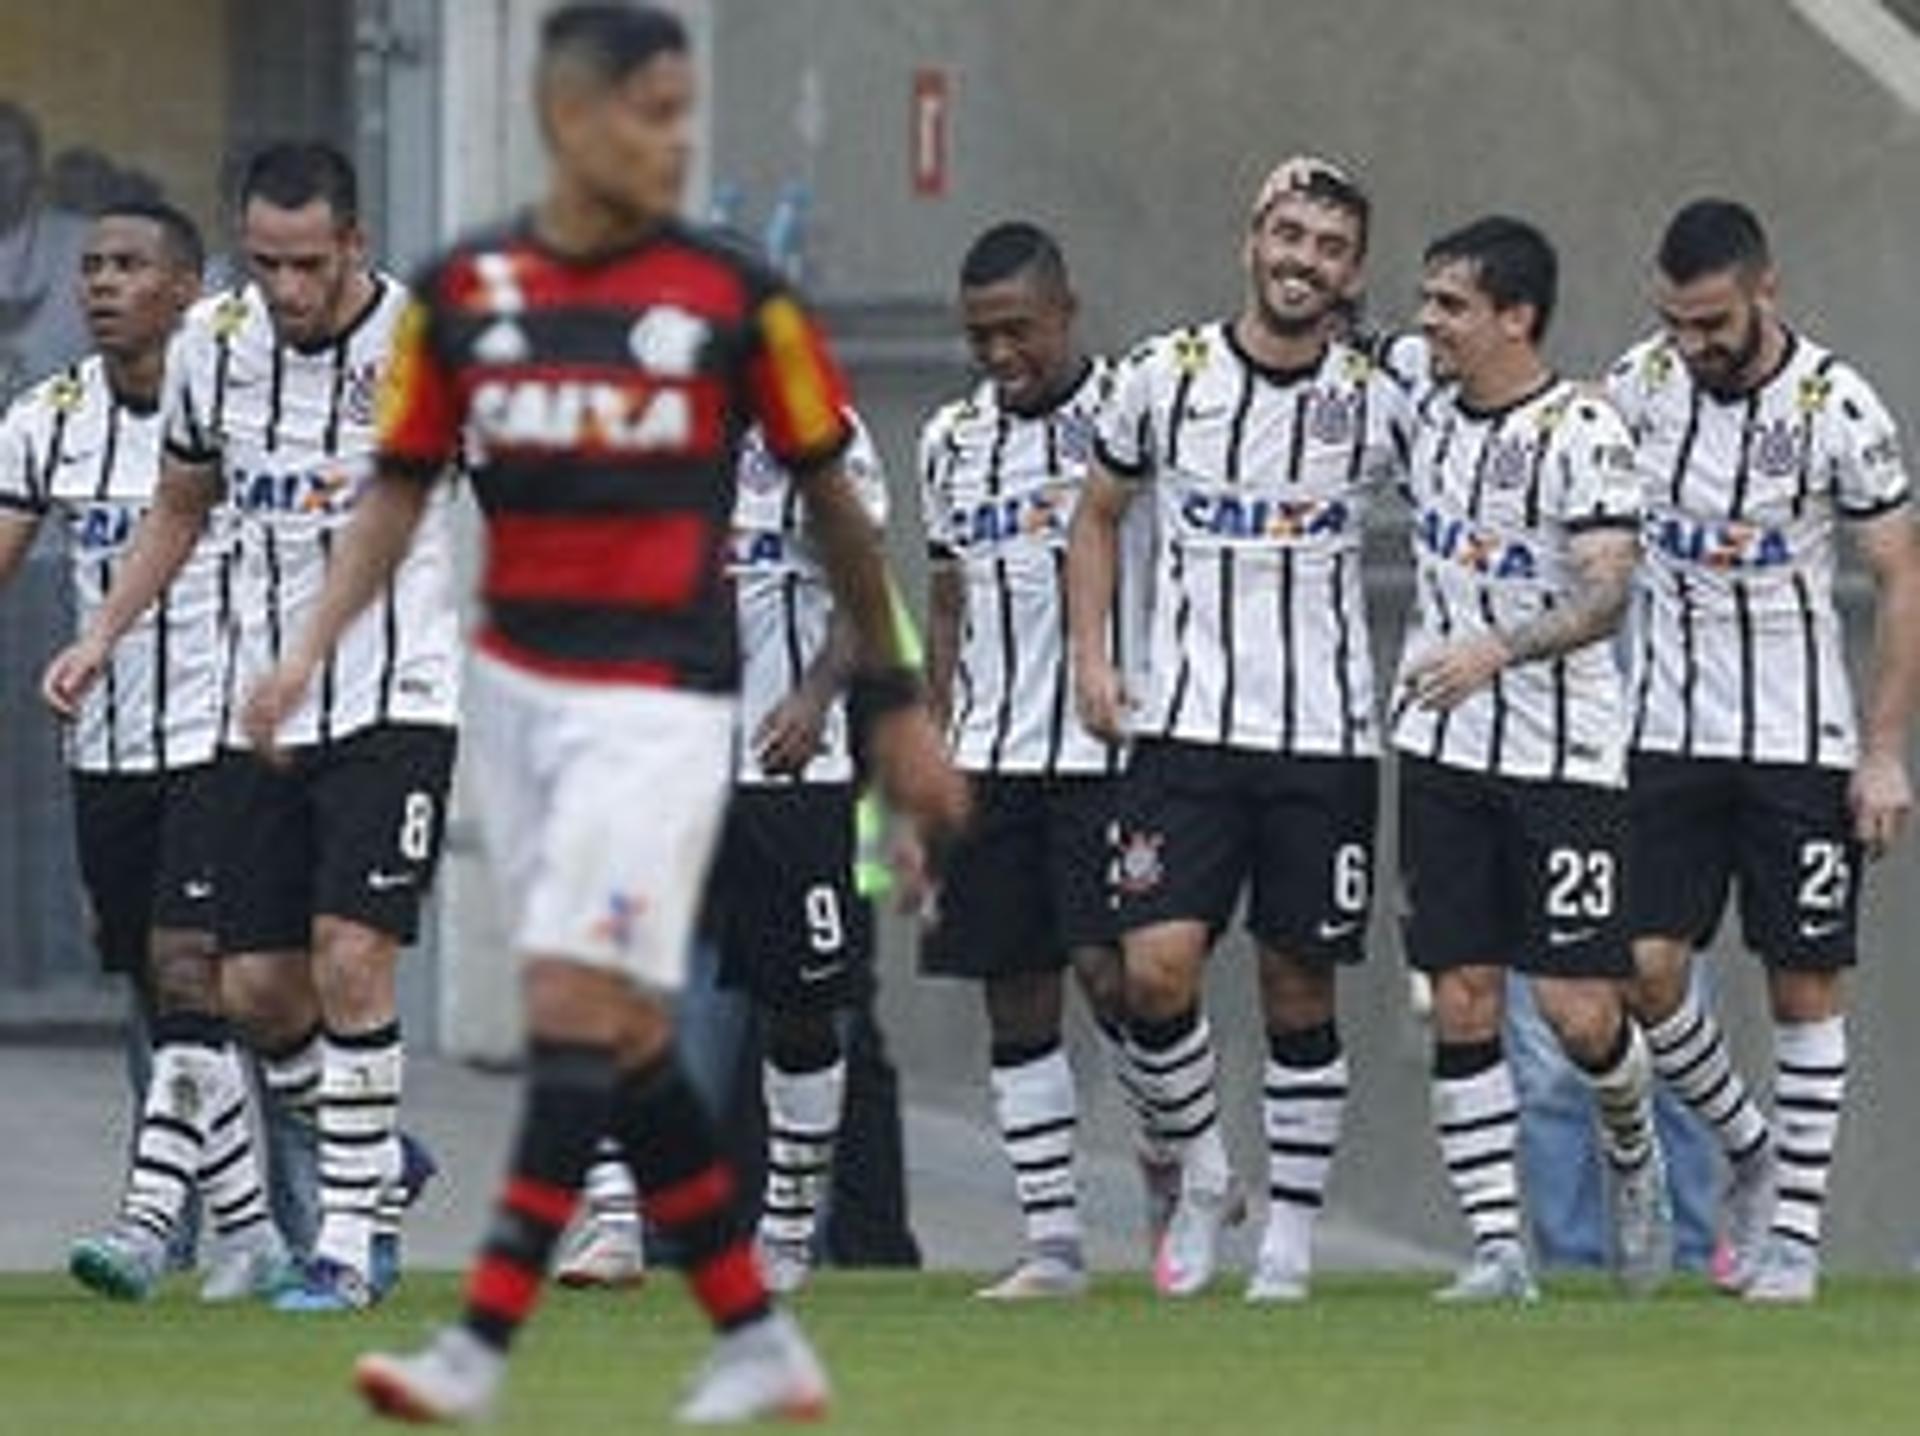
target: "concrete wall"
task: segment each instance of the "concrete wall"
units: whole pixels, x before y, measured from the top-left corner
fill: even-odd
[[[960,251],[982,225],[1016,213],[1051,224],[1069,246],[1094,342],[1108,347],[1179,318],[1233,307],[1238,296],[1237,240],[1246,196],[1272,159],[1308,147],[1356,167],[1378,203],[1372,285],[1377,314],[1404,312],[1427,235],[1489,209],[1522,213],[1545,225],[1564,251],[1563,310],[1555,345],[1564,366],[1593,368],[1644,329],[1643,265],[1666,214],[1707,190],[1747,198],[1771,224],[1795,318],[1858,360],[1914,429],[1920,358],[1908,341],[1920,316],[1907,265],[1920,179],[1920,127],[1783,6],[1739,0],[1462,0],[1420,7],[1379,0],[1183,0],[1059,0],[1043,6],[1011,0],[740,0],[715,8],[714,181],[741,184],[756,223],[781,182],[804,179],[816,194],[811,280],[858,356],[855,381],[897,475],[895,552],[917,589],[909,442],[919,415],[964,380],[942,310]],[[1907,957],[1920,923],[1920,860],[1910,844],[1872,875],[1856,1027],[1856,1104],[1835,1182],[1834,1229],[1839,1259],[1852,1264],[1904,1264],[1920,1237],[1920,1149],[1906,1095],[1920,1087],[1920,1053],[1907,1036],[1920,1007],[1920,978]],[[1396,933],[1378,914],[1374,960],[1347,985],[1345,1015],[1357,1090],[1334,1197],[1342,1210],[1420,1240],[1457,1240],[1425,1126],[1425,1034],[1407,1014]],[[985,1110],[983,1028],[970,990],[911,977],[910,931],[888,928],[886,1007],[913,1093]],[[1214,962],[1213,1005],[1224,1030],[1236,1146],[1249,1172],[1260,1170],[1254,1098],[1258,1050],[1246,953],[1230,943]],[[943,198],[916,197],[908,180],[909,94],[918,67],[944,68],[953,98],[950,189]],[[1767,1056],[1752,962],[1726,962],[1723,987],[1748,1057]],[[1376,648],[1392,653],[1399,601],[1376,604]],[[1115,1140],[1120,1126],[1104,1093],[1097,1099],[1096,1128]],[[919,342],[878,344],[870,332],[882,321]]]

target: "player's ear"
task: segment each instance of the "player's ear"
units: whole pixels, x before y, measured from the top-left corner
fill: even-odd
[[[1778,268],[1770,264],[1760,270],[1753,283],[1753,293],[1756,304],[1770,314],[1778,311],[1780,296],[1780,282]]]

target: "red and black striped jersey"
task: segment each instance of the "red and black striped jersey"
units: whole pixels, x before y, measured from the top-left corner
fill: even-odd
[[[845,383],[817,325],[779,279],[728,244],[676,222],[633,247],[585,261],[564,257],[545,246],[525,223],[459,244],[427,268],[397,340],[381,424],[382,467],[427,479],[464,457],[488,526],[482,646],[506,662],[563,677],[722,692],[737,687],[736,628],[725,568],[740,442],[756,422],[774,459],[802,478],[838,456],[850,437]]]

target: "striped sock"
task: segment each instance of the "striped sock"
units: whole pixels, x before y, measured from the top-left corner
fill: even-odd
[[[202,1164],[209,1126],[219,1102],[218,1069],[226,1040],[225,1024],[209,1014],[177,1013],[160,1017],[154,1023],[151,1073],[141,1109],[132,1162],[121,1206],[123,1220],[152,1234],[160,1243],[170,1243]]]
[[[484,1344],[503,1354],[536,1305],[552,1254],[578,1203],[579,1188],[599,1135],[608,1128],[619,1078],[609,1049],[535,1040],[529,1053],[529,1082],[511,1164],[490,1229],[468,1278],[464,1324]]]
[[[1269,1035],[1270,1055],[1265,1069],[1263,1112],[1268,1151],[1269,1212],[1265,1243],[1303,1263],[1311,1250],[1313,1224],[1321,1209],[1341,1132],[1348,1089],[1348,1065],[1332,1023],[1303,1032]]]
[[[1208,1021],[1196,1007],[1165,1021],[1134,1020],[1128,1027],[1134,1066],[1160,1142],[1182,1162],[1184,1188],[1224,1192],[1230,1179],[1224,1144],[1218,1129],[1217,1062]]]
[[[1847,1080],[1848,1043],[1844,1016],[1808,1023],[1783,1023],[1777,1026],[1775,1091],[1776,1155],[1779,1165],[1776,1205],[1772,1228],[1774,1235],[1817,1249],[1821,1241],[1825,1198],[1843,1110]]]
[[[1483,1043],[1436,1043],[1431,1104],[1447,1176],[1476,1246],[1520,1241],[1520,1200],[1517,1159],[1519,1109],[1512,1076],[1497,1038]]]
[[[1135,1145],[1137,1154],[1143,1162],[1163,1166],[1176,1160],[1175,1154],[1168,1149],[1142,1085],[1141,1075],[1136,1065],[1136,1052],[1128,1040],[1125,1025],[1119,1021],[1100,1020],[1096,1024],[1116,1084],[1125,1103],[1135,1120]]]
[[[1713,1128],[1728,1159],[1737,1163],[1756,1153],[1768,1141],[1768,1123],[1732,1062],[1720,1023],[1690,984],[1678,1008],[1664,1020],[1647,1029],[1646,1034],[1656,1073],[1691,1109]]]
[[[832,1156],[839,1129],[846,1083],[846,1063],[839,1059],[815,1071],[788,1071],[770,1062],[763,1065],[763,1089],[768,1121],[766,1171],[760,1231],[763,1240],[788,1246],[812,1246],[820,1202],[830,1180]]]
[[[355,1035],[329,1032],[324,1039],[318,1120],[322,1222],[314,1253],[369,1275],[372,1243],[382,1190],[396,1182],[400,1174],[397,1121],[404,1067],[404,1050],[397,1022]]]
[[[261,1068],[269,1095],[282,1110],[310,1124],[317,1121],[324,1057],[324,1046],[321,1028],[316,1028],[284,1049],[259,1053]]]
[[[269,1222],[270,1216],[255,1139],[252,1092],[239,1051],[230,1043],[223,1047],[212,1069],[213,1082],[206,1139],[197,1178],[215,1234],[225,1239]]]
[[[1613,1050],[1597,1071],[1581,1068],[1595,1096],[1602,1141],[1609,1162],[1618,1170],[1630,1172],[1639,1169],[1653,1151],[1654,1135],[1651,1100],[1653,1072],[1647,1044],[1637,1024],[1623,1012]]]
[[[1064,1049],[1057,1040],[1044,1046],[995,1044],[990,1079],[995,1116],[1004,1151],[1012,1169],[1030,1248],[1072,1248],[1077,1254],[1082,1241],[1074,1166],[1076,1093],[1073,1075]]]
[[[718,1330],[732,1331],[764,1318],[772,1309],[746,1232],[745,1211],[732,1170],[719,1153],[710,1117],[681,1069],[676,1054],[670,1053],[653,1067],[623,1077],[609,1128],[617,1136],[638,1184],[646,1217],[679,1254],[696,1299]]]

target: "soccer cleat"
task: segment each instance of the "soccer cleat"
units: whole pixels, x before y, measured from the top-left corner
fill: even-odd
[[[400,1153],[401,1172],[389,1191],[389,1201],[402,1212],[413,1207],[439,1170],[437,1161],[425,1144],[402,1129],[396,1135]],[[402,1270],[402,1244],[399,1229],[375,1231],[371,1240],[368,1279],[376,1300],[383,1299],[398,1285]]]
[[[815,1422],[826,1415],[829,1391],[826,1375],[802,1332],[787,1313],[776,1311],[760,1320],[721,1336],[693,1381],[688,1395],[676,1412],[676,1420],[689,1424],[733,1424],[765,1419]]]
[[[360,1311],[371,1307],[379,1298],[368,1277],[352,1267],[327,1257],[313,1256],[302,1265],[298,1281],[274,1298],[274,1310],[291,1313],[326,1313]]]
[[[555,1280],[562,1286],[573,1289],[600,1288],[614,1289],[640,1286],[646,1278],[645,1255],[639,1220],[590,1216],[575,1226],[554,1269]]]
[[[1086,1294],[1091,1283],[1079,1248],[1048,1247],[1034,1251],[1004,1276],[974,1292],[977,1298],[990,1301],[1020,1301],[1077,1298]]]
[[[1734,1163],[1723,1200],[1723,1230],[1712,1259],[1712,1276],[1717,1285],[1735,1295],[1746,1288],[1767,1246],[1775,1199],[1777,1165],[1769,1142],[1743,1160]]]
[[[1761,1250],[1743,1294],[1744,1300],[1760,1304],[1789,1305],[1812,1303],[1817,1294],[1820,1268],[1818,1249],[1803,1242],[1773,1234]]]
[[[770,1292],[779,1295],[791,1295],[805,1286],[811,1274],[812,1262],[810,1249],[806,1243],[767,1237],[763,1235],[756,1242],[757,1255],[765,1285]]]
[[[438,1163],[431,1151],[423,1142],[404,1129],[397,1132],[401,1158],[401,1171],[397,1186],[397,1194],[402,1208],[409,1208],[417,1203],[424,1190],[439,1172]]]
[[[1211,1281],[1217,1265],[1217,1249],[1221,1230],[1228,1220],[1233,1197],[1230,1190],[1216,1192],[1192,1188],[1183,1190],[1156,1255],[1153,1271],[1154,1286],[1164,1297],[1184,1297],[1202,1292]]]
[[[1307,1252],[1271,1248],[1263,1241],[1254,1272],[1245,1291],[1245,1300],[1251,1304],[1285,1304],[1305,1301],[1309,1297],[1310,1260]]]
[[[444,1327],[424,1350],[407,1357],[374,1352],[360,1357],[354,1366],[354,1385],[377,1415],[417,1424],[443,1423],[456,1424],[483,1421],[491,1415],[504,1373],[505,1359],[462,1326]]]
[[[1177,1159],[1159,1159],[1140,1152],[1136,1158],[1142,1181],[1150,1259],[1157,1254],[1178,1202],[1181,1185],[1181,1168]]]
[[[1616,1272],[1621,1283],[1631,1295],[1648,1295],[1658,1288],[1670,1273],[1673,1262],[1673,1231],[1671,1203],[1664,1160],[1657,1143],[1653,1143],[1639,1166],[1628,1171],[1617,1167],[1611,1169]]]
[[[296,1286],[303,1276],[272,1224],[263,1222],[232,1238],[216,1238],[212,1245],[199,1294],[202,1303],[220,1304],[253,1299],[271,1300]]]
[[[165,1244],[144,1229],[123,1224],[99,1236],[81,1238],[70,1247],[68,1267],[70,1274],[86,1288],[114,1300],[144,1301],[168,1267],[168,1255]]]
[[[1508,1302],[1530,1304],[1538,1301],[1540,1295],[1525,1252],[1517,1240],[1488,1242],[1477,1248],[1470,1263],[1449,1284],[1433,1292],[1433,1299],[1439,1303],[1464,1305]]]

